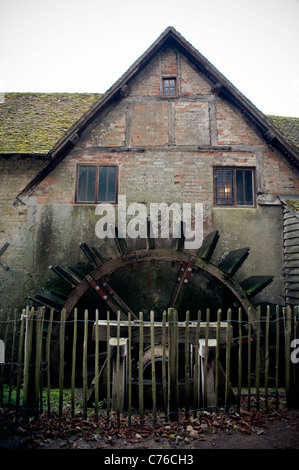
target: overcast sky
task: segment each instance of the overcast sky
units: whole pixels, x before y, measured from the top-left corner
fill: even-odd
[[[299,35],[299,0],[102,0],[0,0],[0,72],[0,92],[105,92],[156,39],[169,26],[173,26],[255,105],[264,113],[299,117],[299,62],[298,57]]]

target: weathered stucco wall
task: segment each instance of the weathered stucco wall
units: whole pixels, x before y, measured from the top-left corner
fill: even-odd
[[[30,166],[7,166],[7,175],[19,184],[11,184],[9,179],[3,181],[2,190],[8,199],[1,198],[3,215],[8,211],[1,239],[11,241],[10,251],[5,254],[4,260],[13,266],[9,274],[1,269],[0,280],[2,286],[1,301],[4,307],[20,305],[30,291],[38,292],[54,277],[47,267],[54,264],[75,266],[87,262],[78,246],[80,242],[86,242],[100,251],[106,259],[118,255],[113,240],[99,240],[95,234],[95,225],[98,218],[95,214],[95,205],[75,204],[76,168],[78,163],[116,164],[119,169],[119,194],[127,196],[127,203],[138,202],[149,204],[153,202],[204,203],[204,234],[218,228],[221,236],[213,260],[217,262],[230,251],[247,246],[251,248],[249,257],[237,275],[241,279],[256,274],[275,275],[274,281],[263,293],[261,300],[283,304],[284,300],[282,233],[283,215],[276,194],[299,194],[298,177],[286,162],[272,151],[238,112],[225,101],[212,93],[211,85],[184,56],[169,48],[156,56],[129,85],[129,94],[106,109],[89,124],[77,145],[50,175],[44,179],[29,197],[25,205],[10,209],[14,197],[39,168],[41,164],[36,162]],[[215,208],[213,200],[213,166],[255,167],[257,206],[253,208]],[[158,268],[154,274],[144,268],[148,280],[140,290],[144,303],[145,289],[154,297],[158,287],[160,296],[168,295],[164,276]],[[161,96],[161,77],[172,74],[177,77],[178,97],[168,98]],[[144,242],[128,240],[128,244],[133,248],[146,246]]]

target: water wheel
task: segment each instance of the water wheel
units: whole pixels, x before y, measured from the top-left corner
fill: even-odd
[[[250,247],[233,250],[216,265],[210,261],[219,240],[219,232],[215,230],[206,236],[200,249],[194,254],[187,253],[182,250],[183,243],[181,239],[177,240],[173,249],[155,249],[155,240],[147,239],[147,249],[130,252],[124,240],[115,238],[118,254],[116,258],[105,261],[96,248],[90,247],[85,243],[80,243],[80,247],[92,269],[86,274],[70,266],[50,266],[51,270],[58,276],[61,281],[69,286],[69,294],[64,294],[53,290],[36,295],[30,299],[40,305],[54,309],[57,321],[59,320],[62,309],[66,309],[66,319],[70,319],[75,308],[81,305],[84,309],[89,308],[91,296],[95,304],[101,303],[103,311],[120,312],[120,318],[124,320],[128,319],[128,312],[131,312],[132,319],[137,318],[136,312],[128,306],[128,301],[123,297],[124,290],[120,295],[110,281],[111,276],[126,269],[137,268],[137,279],[140,266],[146,264],[167,263],[177,270],[171,280],[169,276],[167,298],[165,302],[166,307],[172,307],[179,309],[186,293],[186,289],[193,277],[202,276],[211,285],[216,285],[225,292],[236,305],[241,306],[245,316],[250,306],[254,317],[255,309],[251,299],[273,281],[273,276],[250,276],[239,283],[234,277],[249,255]],[[184,314],[189,307],[186,301],[183,305]],[[118,285],[125,283],[125,274]],[[54,329],[54,337],[57,332],[59,322]],[[202,308],[198,304],[196,308]],[[191,298],[193,293],[191,288]]]

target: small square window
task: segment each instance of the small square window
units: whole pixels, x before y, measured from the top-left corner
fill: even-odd
[[[246,168],[217,168],[214,173],[215,177],[215,201],[216,205],[227,206],[235,206],[239,207],[245,206],[250,207],[254,207],[254,170]]]
[[[163,95],[166,96],[176,96],[177,92],[176,91],[176,78],[163,78]]]
[[[92,203],[109,202],[113,203],[117,202],[117,166],[79,165],[77,171],[76,196],[76,203]]]

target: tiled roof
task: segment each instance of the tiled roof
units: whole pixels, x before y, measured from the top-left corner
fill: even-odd
[[[93,93],[6,93],[4,103],[0,103],[0,154],[11,154],[15,153],[28,154],[47,154],[59,140],[66,134],[69,129],[102,95]],[[275,116],[267,116],[270,121],[284,136],[291,145],[299,150],[299,118],[294,118]]]
[[[268,116],[271,122],[284,136],[289,143],[294,146],[299,150],[299,118],[289,117],[272,116]]]
[[[47,154],[59,139],[64,136],[69,129],[94,103],[102,95],[98,94],[77,93],[73,94],[69,93],[5,93],[4,102],[0,104],[0,153],[5,154],[17,153],[32,154]]]

